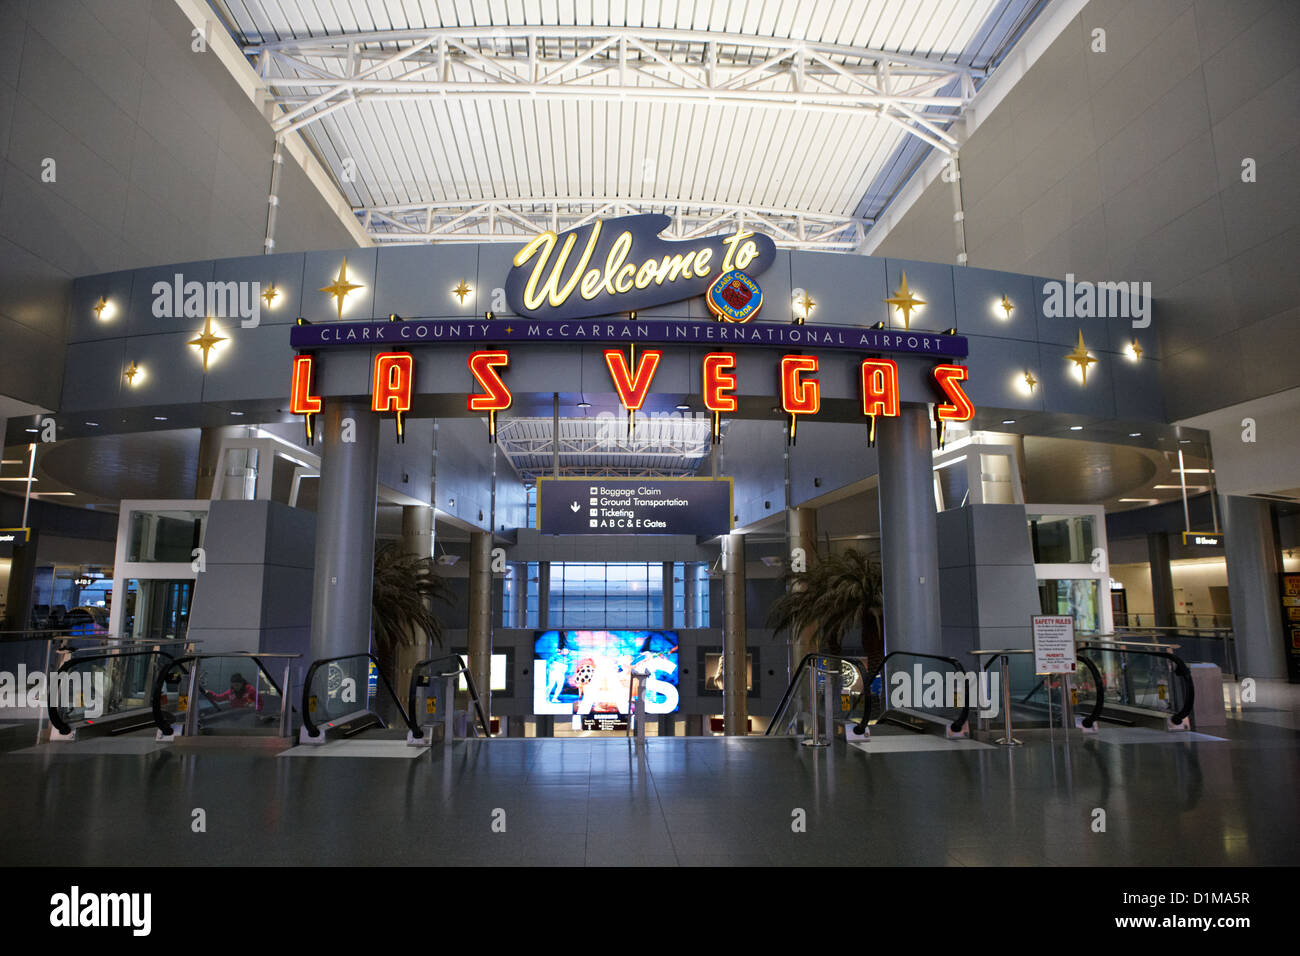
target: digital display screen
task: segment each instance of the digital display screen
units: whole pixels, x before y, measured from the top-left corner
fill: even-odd
[[[699,670],[700,676],[699,694],[717,696],[722,694],[725,686],[724,671],[724,656],[721,650],[709,649],[701,649]],[[754,656],[752,652],[746,652],[746,695],[755,694]]]
[[[645,710],[646,714],[672,714],[679,704],[678,633],[670,631],[626,630],[552,630],[538,633],[534,647],[534,714],[579,715],[585,727],[594,728],[627,720],[632,669],[646,671]]]

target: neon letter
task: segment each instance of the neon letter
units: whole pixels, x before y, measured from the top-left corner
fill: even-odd
[[[478,351],[471,354],[468,360],[469,369],[478,383],[484,390],[485,394],[472,394],[468,396],[468,411],[501,411],[509,408],[512,403],[512,394],[501,378],[496,368],[509,366],[509,353],[503,349],[495,351]]]
[[[706,408],[713,413],[734,412],[739,408],[737,398],[732,393],[737,386],[737,378],[735,374],[728,371],[736,367],[736,356],[732,353],[708,353],[703,360],[703,400]]]
[[[411,406],[413,371],[413,357],[407,352],[386,352],[375,355],[372,410],[378,412],[408,412]]]
[[[968,369],[962,366],[942,364],[934,367],[932,375],[950,402],[936,404],[935,412],[937,421],[967,421],[973,418],[974,408],[960,384],[968,378]]]
[[[869,358],[862,362],[861,371],[863,414],[867,416],[876,415],[895,418],[899,413],[900,404],[898,369],[895,361],[888,359]]]
[[[638,411],[644,403],[662,354],[661,350],[649,349],[645,350],[637,361],[635,376],[633,376],[627,365],[627,359],[619,349],[605,349],[604,356],[614,385],[625,408],[631,411]]]
[[[804,373],[816,372],[818,368],[818,360],[816,356],[797,355],[788,355],[781,358],[781,385],[782,407],[789,414],[817,414],[820,406],[820,392],[818,379],[803,380],[800,376]]]
[[[319,413],[322,408],[321,398],[310,393],[314,366],[314,356],[304,354],[295,356],[292,369],[291,412],[296,415],[305,415]]]

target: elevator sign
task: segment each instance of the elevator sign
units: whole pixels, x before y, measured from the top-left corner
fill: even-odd
[[[732,483],[730,479],[684,478],[666,479],[560,478],[540,478],[537,483],[538,532],[549,534],[670,534],[713,536],[729,533],[732,527]]]

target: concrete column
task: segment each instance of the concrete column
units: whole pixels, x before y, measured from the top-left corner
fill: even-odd
[[[363,400],[325,399],[317,523],[311,630],[311,651],[313,659],[368,652],[370,646],[376,509],[379,418]],[[348,437],[343,435],[344,425],[350,423]]]
[[[1176,625],[1174,593],[1170,561],[1170,550],[1168,534],[1162,532],[1147,534],[1147,541],[1155,627],[1172,627]],[[1130,619],[1133,612],[1130,608]]]
[[[490,669],[492,646],[491,611],[492,580],[491,567],[492,534],[484,530],[471,533],[469,584],[469,610],[468,633],[469,667],[479,693],[485,715],[490,718]]]
[[[522,629],[527,627],[528,603],[528,565],[524,562],[517,562],[512,568],[513,607],[514,611],[512,623],[515,628]]]
[[[901,650],[924,653],[942,653],[938,580],[937,528],[932,467],[932,441],[928,409],[926,405],[904,404],[898,417],[878,419],[879,502],[883,569],[883,591],[886,651]]]
[[[550,621],[549,601],[550,583],[550,563],[546,561],[538,561],[538,628],[544,630],[551,626]]]
[[[1274,536],[1270,503],[1257,499],[1225,495],[1221,497],[1226,561],[1239,676],[1257,678],[1287,678],[1287,670],[1281,616],[1276,542]]]
[[[434,553],[434,519],[432,506],[402,506],[400,546],[404,553],[431,558]],[[415,664],[433,655],[433,646],[428,634],[416,633],[414,644],[398,647],[394,666],[394,688],[405,704],[407,690]]]
[[[207,499],[211,497],[217,469],[219,452],[223,439],[247,436],[247,430],[245,426],[202,427],[200,435],[198,465],[196,470],[194,498],[199,499]]]
[[[745,544],[743,535],[733,533],[722,537],[724,581],[724,733],[729,736],[745,735],[747,731],[746,671]]]
[[[802,550],[805,567],[810,569],[817,560],[817,522],[815,509],[795,507],[787,510],[788,565],[792,565],[797,548]],[[789,637],[788,676],[792,677],[794,670],[805,655],[813,651],[816,643],[817,626],[814,622]],[[791,583],[791,589],[802,589],[805,585],[801,580]]]
[[[667,561],[662,564],[662,590],[663,594],[662,627],[667,630],[671,630],[674,626],[674,562]]]
[[[699,627],[698,599],[698,582],[696,565],[687,562],[684,566],[684,627],[689,629]]]
[[[32,628],[31,621],[39,531],[32,529],[29,540],[23,542],[21,534],[16,534],[11,553],[10,572],[6,591],[4,627],[8,630],[27,630]],[[28,524],[33,524],[32,516],[29,515]]]

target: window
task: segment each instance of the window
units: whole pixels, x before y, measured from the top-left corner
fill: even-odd
[[[659,629],[665,627],[709,627],[709,581],[705,562],[673,563],[672,590],[667,599],[672,602],[672,622],[664,622],[664,565],[659,562],[618,563],[572,562],[550,562],[547,621],[540,620],[539,607],[540,570],[538,563],[514,564],[504,584],[501,622],[503,626],[535,629],[558,628],[604,629],[619,628]],[[694,611],[688,614],[688,604]]]

